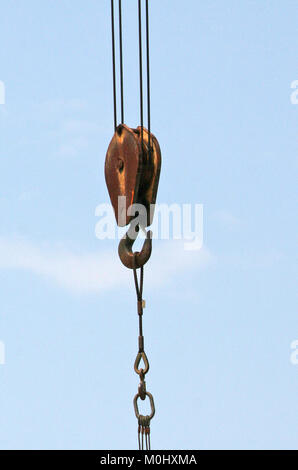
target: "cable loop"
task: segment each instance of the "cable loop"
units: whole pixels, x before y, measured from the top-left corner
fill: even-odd
[[[146,391],[146,396],[148,397],[150,401],[151,413],[145,417],[142,415],[140,415],[137,400],[138,402],[138,398],[141,398],[139,393],[136,394],[133,401],[135,413],[137,419],[142,421],[143,420],[149,420],[145,423],[149,425],[152,418],[154,417],[155,413],[155,409],[154,400],[152,394]]]
[[[143,376],[148,373],[149,369],[149,362],[146,354],[143,350],[142,352],[138,352],[134,365],[134,369],[137,374],[140,375],[142,374]],[[145,368],[141,368],[139,370],[139,366],[142,359],[143,359],[144,364]]]

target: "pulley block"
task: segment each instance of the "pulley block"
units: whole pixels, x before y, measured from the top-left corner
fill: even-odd
[[[153,134],[148,132],[146,128],[139,127],[135,129],[130,128],[124,124],[120,124],[117,128],[108,148],[105,163],[105,177],[108,190],[118,226],[125,226],[133,220],[136,215],[130,215],[128,209],[133,204],[141,204],[146,208],[147,214],[146,227],[152,224],[154,212],[154,206],[157,194],[161,164],[161,153],[159,143]],[[125,196],[125,201],[124,199],[119,203],[119,196]]]

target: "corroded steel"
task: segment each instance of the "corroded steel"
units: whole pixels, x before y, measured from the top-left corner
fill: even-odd
[[[115,213],[117,224],[123,227],[132,221],[135,215],[128,215],[128,208],[133,204],[141,204],[146,208],[147,214],[146,226],[151,225],[153,219],[154,205],[156,200],[161,164],[161,154],[158,142],[154,135],[150,133],[150,150],[148,145],[149,139],[149,134],[147,129],[143,128],[143,133],[140,126],[136,129],[132,129],[124,124],[120,124],[117,128],[108,148],[105,164],[105,177],[112,205]],[[126,196],[124,205],[119,204],[118,196]]]
[[[132,249],[133,243],[135,242],[135,238],[131,238],[128,231],[122,238],[119,243],[118,252],[120,258],[122,262],[126,267],[131,269],[138,268],[142,267],[149,259],[151,255],[152,249],[152,232],[148,231],[142,248],[140,252],[133,252]]]
[[[154,401],[152,394],[148,392],[146,392],[146,396],[148,397],[150,402],[151,412],[149,416],[148,415],[146,416],[140,415],[137,401],[140,397],[139,393],[136,394],[133,401],[134,405],[135,414],[138,420],[146,419],[146,424],[150,423],[150,421],[154,416],[155,412],[155,408]]]

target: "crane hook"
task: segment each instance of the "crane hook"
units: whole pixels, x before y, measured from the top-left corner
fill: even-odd
[[[137,237],[139,230],[139,226],[135,226],[136,235],[131,235],[131,226],[129,229],[120,241],[118,249],[118,253],[121,261],[127,268],[133,269],[142,267],[149,259],[151,255],[152,247],[152,232],[150,231],[147,232],[143,229],[146,234],[146,238],[143,245],[141,252],[133,252],[132,247]]]

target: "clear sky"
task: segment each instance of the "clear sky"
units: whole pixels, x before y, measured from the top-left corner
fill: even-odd
[[[144,312],[145,344],[151,367],[146,386],[155,397],[156,415],[152,423],[152,447],[156,449],[298,448],[298,408],[297,401],[298,367],[291,362],[291,343],[298,338],[295,286],[296,217],[295,184],[298,124],[298,105],[291,104],[291,83],[297,79],[297,0],[187,0],[151,0],[152,130],[161,144],[163,163],[158,196],[159,203],[200,203],[204,205],[204,248],[198,252],[185,252],[179,243],[155,240],[152,257],[145,270],[144,296],[148,304]],[[116,240],[100,241],[95,237],[96,205],[109,201],[103,170],[106,150],[113,133],[110,0],[11,0],[0,5],[0,78],[6,86],[6,105],[0,105],[0,279],[1,283],[0,339],[5,348],[5,364],[0,365],[0,449],[135,449],[137,442],[136,421],[131,403],[139,381],[132,368],[137,351],[137,318],[132,273],[119,264]],[[131,127],[139,125],[138,90],[137,0],[123,0],[123,16],[126,122]]]

